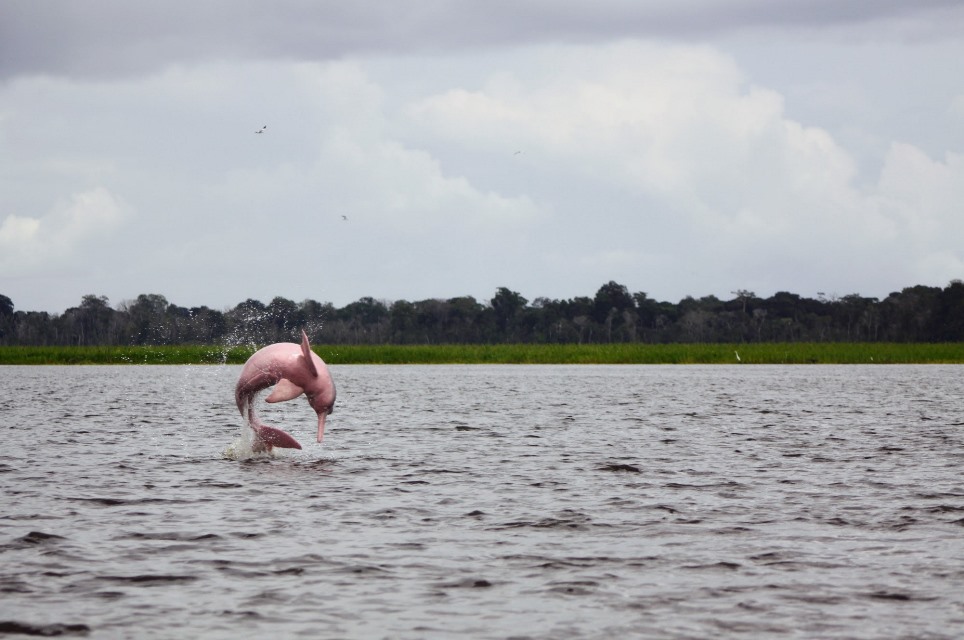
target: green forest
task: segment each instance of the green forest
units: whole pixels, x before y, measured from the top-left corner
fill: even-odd
[[[727,301],[713,296],[687,297],[675,303],[656,300],[610,280],[592,295],[564,300],[537,298],[531,301],[506,287],[498,288],[491,299],[483,302],[469,296],[444,299],[381,301],[367,296],[340,308],[310,299],[297,302],[279,296],[266,303],[250,298],[227,310],[180,306],[157,294],[145,294],[113,306],[106,297],[90,294],[61,314],[18,310],[10,298],[0,294],[0,346],[260,345],[296,339],[304,327],[314,344],[353,345],[527,344],[685,343],[964,342],[964,282],[956,279],[943,288],[917,285],[892,293],[882,300],[857,294],[809,298],[783,291],[764,299],[747,290],[734,291]]]

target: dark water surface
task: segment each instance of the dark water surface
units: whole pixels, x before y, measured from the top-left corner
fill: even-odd
[[[332,366],[340,396],[323,445],[313,443],[314,414],[303,399],[263,409],[264,422],[288,429],[306,448],[274,457],[245,458],[240,418],[232,401],[237,366],[0,367],[0,632],[116,638],[957,638],[964,637],[964,366]]]

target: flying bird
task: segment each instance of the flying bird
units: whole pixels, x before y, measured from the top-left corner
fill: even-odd
[[[262,128],[254,132],[257,134],[261,134],[264,133],[264,132],[267,127],[267,125],[264,125]]]

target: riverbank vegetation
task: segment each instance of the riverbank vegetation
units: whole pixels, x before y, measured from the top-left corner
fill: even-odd
[[[171,303],[162,295],[146,293],[112,307],[105,296],[84,295],[79,305],[59,314],[16,310],[11,299],[0,294],[0,345],[14,347],[146,347],[148,352],[166,353],[160,346],[196,345],[201,353],[211,345],[254,347],[281,341],[297,341],[303,327],[314,344],[361,346],[381,347],[378,353],[422,353],[392,348],[434,345],[423,353],[494,353],[496,345],[543,345],[525,353],[552,353],[552,345],[760,345],[772,343],[933,343],[964,342],[964,281],[954,280],[945,287],[912,286],[881,299],[852,295],[819,294],[813,299],[782,291],[764,299],[747,290],[733,291],[731,299],[685,297],[677,303],[653,300],[644,292],[631,293],[625,286],[609,281],[593,295],[563,300],[537,298],[531,302],[521,295],[502,286],[487,303],[471,297],[387,302],[364,297],[341,308],[309,299],[298,303],[278,296],[267,304],[250,299],[222,312],[205,306],[187,308]],[[616,346],[592,352],[622,353]],[[581,353],[580,349],[562,349],[566,353]],[[658,354],[658,349],[637,351]]]
[[[951,343],[783,343],[701,344],[683,343],[651,345],[638,343],[593,344],[401,345],[315,345],[314,350],[330,365],[376,364],[741,364],[924,364],[949,363],[964,364],[964,342]],[[242,364],[253,352],[253,347],[179,346],[160,346],[46,347],[20,347],[0,346],[0,364]]]

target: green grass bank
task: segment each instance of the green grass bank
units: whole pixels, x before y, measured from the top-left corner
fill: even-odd
[[[700,364],[964,364],[964,343],[755,343],[751,344],[627,344],[557,345],[535,344],[455,345],[315,345],[314,350],[329,364]],[[0,365],[105,364],[241,364],[252,354],[251,348],[185,345],[178,346],[80,347],[0,347]]]

